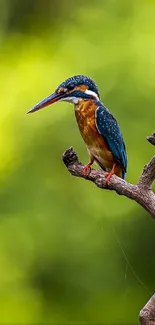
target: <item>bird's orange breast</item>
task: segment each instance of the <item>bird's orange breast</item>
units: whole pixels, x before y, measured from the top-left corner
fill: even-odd
[[[111,168],[114,160],[113,155],[109,149],[105,139],[104,138],[98,131],[96,126],[95,117],[96,106],[93,100],[90,100],[86,101],[82,101],[78,103],[75,107],[75,114],[79,128],[81,134],[87,146],[89,152],[92,157],[97,158],[95,159],[100,165],[101,166],[107,168]]]
[[[76,104],[75,113],[76,117],[80,132],[84,140],[88,146],[90,146],[96,143],[97,141],[97,143],[101,142],[102,145],[104,145],[104,141],[102,136],[99,133],[96,127],[95,120],[95,113],[96,107],[93,102],[94,101],[88,100],[90,101],[81,101],[77,106]]]

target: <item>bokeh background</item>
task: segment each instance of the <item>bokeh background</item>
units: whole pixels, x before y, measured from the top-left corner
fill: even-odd
[[[61,156],[65,149],[73,145],[83,163],[89,162],[87,152],[78,130],[72,106],[66,103],[59,103],[32,115],[26,115],[27,111],[40,100],[51,93],[61,81],[72,75],[85,74],[95,79],[100,91],[103,102],[115,116],[120,123],[128,151],[129,163],[127,178],[128,182],[137,182],[144,165],[154,153],[154,149],[146,140],[146,136],[151,134],[155,127],[155,0],[87,0],[83,1],[59,0],[0,0],[0,7],[0,131],[0,283],[0,324],[44,324],[92,324],[115,325],[138,324],[138,315],[139,311],[155,290],[155,222],[140,206],[126,198],[120,197],[114,193],[100,190],[91,183],[71,176],[62,163]]]

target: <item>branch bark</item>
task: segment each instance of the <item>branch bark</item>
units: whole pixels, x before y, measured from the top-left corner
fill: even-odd
[[[141,325],[155,325],[155,293],[146,304],[140,312],[139,316],[140,324]]]
[[[97,186],[102,189],[110,190],[114,190],[117,194],[125,196],[135,201],[140,205],[155,219],[155,195],[152,189],[152,185],[155,179],[155,156],[153,156],[149,163],[145,165],[143,171],[137,184],[131,184],[120,178],[115,175],[112,176],[107,186],[106,183],[106,173],[102,170],[91,169],[87,176],[88,177],[83,176],[83,171],[84,165],[80,162],[76,153],[74,152],[72,147],[64,152],[62,159],[68,170],[73,176],[84,178],[92,182]],[[155,325],[155,293],[139,313],[139,317],[140,325]],[[151,144],[155,146],[155,133],[151,134],[153,135],[147,137],[147,139]]]

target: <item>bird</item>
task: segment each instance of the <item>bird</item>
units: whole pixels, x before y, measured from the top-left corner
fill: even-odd
[[[69,78],[62,82],[51,95],[42,100],[27,112],[27,114],[32,113],[52,104],[57,102],[64,101],[74,104],[75,115],[79,129],[79,130],[88,150],[90,161],[84,166],[82,174],[86,178],[91,169],[92,164],[95,163],[106,172],[106,184],[108,184],[113,174],[114,174],[123,179],[125,179],[127,171],[127,164],[128,160],[125,145],[119,124],[115,118],[110,112],[106,106],[102,103],[98,87],[94,80],[87,76],[81,75],[77,75]]]

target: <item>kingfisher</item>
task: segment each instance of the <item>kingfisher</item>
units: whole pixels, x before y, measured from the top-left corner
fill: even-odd
[[[89,77],[82,75],[77,75],[67,79],[60,84],[53,93],[41,101],[28,111],[27,114],[32,113],[56,102],[65,101],[74,104],[75,115],[80,132],[83,139],[86,144],[90,159],[88,164],[85,165],[83,171],[83,176],[87,178],[87,173],[90,171],[91,167],[94,162],[102,169],[107,172],[106,177],[106,184],[108,184],[112,175],[114,174],[124,179],[127,171],[127,158],[126,149],[122,134],[119,125],[114,117],[101,101],[99,90],[95,82]]]

